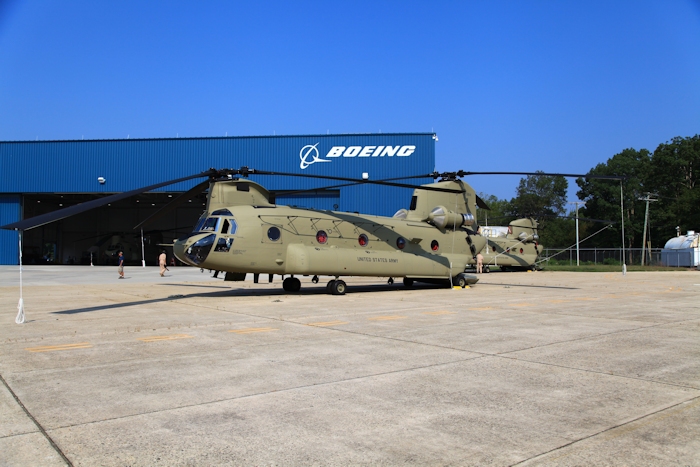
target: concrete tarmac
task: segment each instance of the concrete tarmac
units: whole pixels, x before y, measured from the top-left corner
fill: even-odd
[[[161,278],[156,268],[126,267],[126,280],[118,280],[116,268],[77,266],[25,266],[22,276],[26,323],[15,324],[19,294],[19,267],[0,267],[0,466],[392,465],[603,466],[700,465],[700,272],[570,273],[553,272],[484,274],[471,289],[448,289],[419,285],[410,289],[378,279],[348,278],[348,295],[332,296],[325,292],[326,277],[317,285],[304,276],[300,293],[284,293],[278,276],[273,283],[225,282],[195,268],[176,267]]]

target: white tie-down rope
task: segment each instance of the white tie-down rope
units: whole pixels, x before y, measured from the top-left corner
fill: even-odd
[[[546,258],[541,259],[541,260],[536,262],[536,264],[546,261],[566,251],[570,250],[576,246],[576,243],[575,243],[569,247],[562,250]],[[606,229],[612,227],[612,224],[609,224],[593,234],[583,239],[578,242],[579,244],[587,240],[600,233]]]
[[[18,306],[18,313],[15,320],[16,324],[22,324],[25,322],[24,307],[23,299],[22,294],[22,232],[18,231],[19,245],[19,263],[20,285],[20,296]]]

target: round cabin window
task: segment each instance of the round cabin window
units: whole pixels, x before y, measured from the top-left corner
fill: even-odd
[[[328,237],[326,232],[322,230],[317,232],[316,237],[317,241],[321,244],[325,244],[327,241]]]
[[[431,249],[434,251],[438,251],[439,247],[439,245],[438,241],[434,240],[431,243]]]
[[[396,242],[397,247],[401,250],[403,250],[404,249],[406,245],[406,241],[403,237],[399,237]]]
[[[363,247],[368,245],[368,239],[367,235],[363,234],[362,234],[358,237],[358,241],[359,245]]]
[[[269,240],[274,241],[276,241],[280,239],[281,235],[279,228],[275,227],[270,227],[267,233]]]

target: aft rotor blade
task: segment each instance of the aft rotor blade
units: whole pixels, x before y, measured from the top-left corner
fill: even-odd
[[[180,195],[148,217],[133,228],[135,230],[157,219],[170,212],[190,199],[205,191],[208,187],[211,181],[206,180]]]
[[[624,176],[612,175],[613,176],[605,175],[583,174],[550,173],[538,172],[484,172],[462,171],[450,172],[443,174],[436,174],[439,176],[444,176],[449,174],[453,174],[460,177],[472,175],[516,175],[539,176],[558,176],[576,178],[599,179],[622,180],[628,178]]]
[[[604,220],[591,218],[582,217],[578,217],[578,219],[578,220],[582,221],[593,222],[613,224],[617,224],[617,221],[608,220]],[[575,220],[577,217],[573,216],[561,216],[545,215],[541,215],[535,217],[559,218]]]
[[[368,180],[340,177],[320,175],[278,172],[264,171],[249,169],[248,173],[251,175],[269,175],[284,176],[308,178],[312,178],[350,182],[360,184],[371,184],[424,190],[433,191],[453,193],[463,193],[464,190],[451,189],[427,186],[414,185],[399,183]],[[401,177],[404,178],[412,178],[410,177]]]
[[[528,216],[510,215],[501,216],[493,217],[488,218],[489,221],[500,219],[513,219],[513,220],[525,218],[554,218],[571,219],[573,220],[577,218],[574,216],[552,215],[542,214],[537,215]],[[582,221],[603,223],[614,224],[618,221],[605,220],[589,218],[582,217],[578,217],[579,220]]]
[[[180,178],[133,190],[108,196],[37,216],[13,223],[2,226],[0,228],[8,230],[28,230],[37,227],[72,216],[107,204],[112,203],[152,190],[192,179],[213,176],[217,171],[210,170],[199,174]]]

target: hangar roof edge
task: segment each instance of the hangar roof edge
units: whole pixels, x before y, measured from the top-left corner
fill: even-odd
[[[405,133],[390,132],[386,133],[362,133],[318,134],[284,135],[260,135],[256,136],[252,135],[244,136],[217,136],[195,137],[179,137],[157,138],[124,138],[102,139],[58,140],[0,140],[0,144],[5,143],[61,143],[92,142],[117,142],[140,141],[163,141],[186,140],[221,140],[232,139],[275,138],[319,137],[337,137],[341,136],[345,137],[368,136],[435,136],[436,132],[425,132]]]

